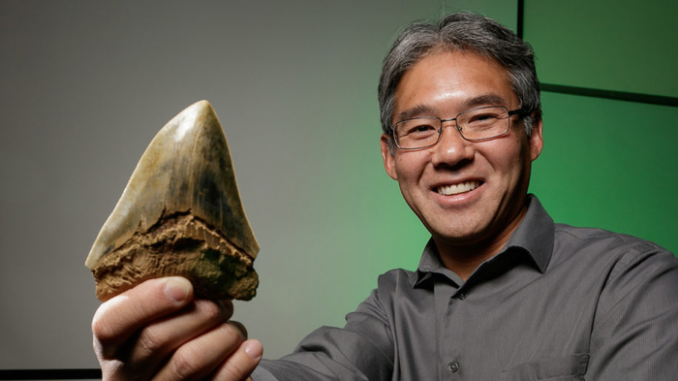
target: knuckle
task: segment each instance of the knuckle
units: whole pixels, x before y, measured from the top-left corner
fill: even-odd
[[[142,332],[139,338],[138,344],[144,353],[149,354],[159,351],[165,347],[166,343],[158,333],[152,328],[145,328]]]
[[[196,352],[189,347],[187,348],[183,348],[175,353],[171,360],[171,369],[177,378],[178,379],[187,379],[194,375],[198,372],[198,368],[196,364]]]
[[[236,361],[228,361],[223,369],[224,379],[241,379],[249,374],[249,367]]]
[[[109,324],[106,319],[102,316],[98,314],[93,318],[91,328],[95,341],[99,343],[104,346],[113,341],[116,335],[116,331],[113,325]]]
[[[223,310],[216,304],[210,301],[202,300],[196,302],[196,306],[201,314],[207,321],[211,322],[215,322],[219,321],[223,319]]]
[[[130,377],[126,373],[124,368],[124,364],[120,361],[107,361],[101,363],[102,379],[104,381],[125,380],[130,381],[134,381],[140,379],[137,377]]]

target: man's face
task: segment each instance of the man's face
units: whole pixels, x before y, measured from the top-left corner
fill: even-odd
[[[530,174],[531,162],[537,158],[542,147],[541,120],[536,121],[531,138],[527,138],[522,121],[518,116],[512,116],[508,134],[487,141],[471,142],[464,140],[456,129],[454,121],[446,122],[439,142],[432,147],[409,151],[396,148],[393,156],[389,152],[387,135],[382,136],[381,148],[386,172],[398,182],[404,198],[432,235],[438,246],[458,247],[487,244],[507,238],[521,220]],[[394,123],[403,119],[420,116],[436,116],[442,119],[453,118],[458,114],[472,108],[486,106],[503,106],[510,110],[520,108],[519,101],[511,86],[507,71],[495,62],[474,52],[437,52],[424,58],[404,74],[396,91]]]

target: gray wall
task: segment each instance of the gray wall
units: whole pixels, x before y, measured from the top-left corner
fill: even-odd
[[[255,1],[0,1],[0,307],[0,369],[35,368],[88,368],[97,366],[91,350],[90,319],[98,305],[91,276],[83,264],[92,241],[120,195],[139,157],[156,132],[181,109],[200,99],[209,99],[221,118],[230,145],[245,208],[262,248],[255,266],[263,281],[255,301],[236,305],[236,318],[248,325],[251,335],[263,340],[267,357],[277,357],[289,351],[303,335],[321,324],[341,325],[345,313],[353,309],[376,284],[376,275],[393,267],[415,268],[426,234],[401,200],[397,188],[382,171],[378,149],[379,127],[375,88],[382,58],[399,26],[418,18],[437,18],[443,11],[473,9],[515,26],[516,1]]]

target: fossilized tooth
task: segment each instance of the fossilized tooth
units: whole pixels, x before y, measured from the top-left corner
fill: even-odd
[[[188,107],[172,119],[159,131],[142,156],[115,208],[103,226],[91,249],[85,264],[92,270],[97,284],[97,298],[106,300],[150,278],[172,275],[182,275],[192,281],[196,295],[212,299],[230,297],[247,300],[255,295],[258,277],[252,266],[259,249],[241,203],[227,142],[217,116],[208,101],[200,101]]]

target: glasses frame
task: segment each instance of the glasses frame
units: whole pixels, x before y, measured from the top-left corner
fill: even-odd
[[[503,106],[485,106],[483,107],[473,108],[462,112],[453,118],[445,119],[441,119],[435,116],[423,116],[405,119],[398,122],[391,126],[391,136],[395,145],[400,149],[407,150],[417,150],[431,147],[437,144],[440,140],[443,129],[443,123],[451,121],[455,121],[455,128],[464,140],[474,142],[484,141],[496,138],[505,135],[509,131],[511,122],[510,121],[510,117],[514,115],[519,115],[522,117],[524,114],[522,107],[514,110],[510,110]],[[506,110],[508,115],[507,122],[507,127],[505,131],[500,134],[485,138],[475,139],[471,139],[464,136],[462,132],[462,127],[457,123],[457,119],[464,114],[474,111],[485,109],[489,108],[502,108]],[[400,124],[413,120],[424,119],[424,118],[431,119],[438,119],[440,122],[440,128],[436,130],[438,134],[436,141],[430,144],[424,146],[411,148],[412,147],[402,147],[399,145],[395,135],[396,127]]]

